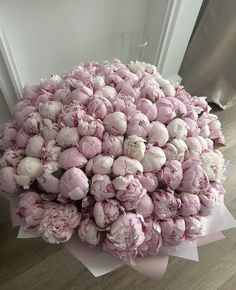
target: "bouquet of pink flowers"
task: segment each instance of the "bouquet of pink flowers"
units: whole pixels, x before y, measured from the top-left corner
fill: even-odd
[[[120,265],[122,260],[149,276],[157,277],[164,273],[169,255],[197,260],[197,245],[222,238],[220,231],[235,226],[235,221],[225,207],[223,201],[224,189],[222,184],[225,178],[226,162],[218,147],[225,143],[218,118],[211,113],[205,97],[191,97],[179,83],[172,85],[158,73],[155,66],[137,61],[125,65],[116,59],[100,63],[92,62],[81,64],[70,72],[60,76],[54,75],[37,85],[24,88],[23,97],[15,106],[14,120],[4,125],[0,131],[0,149],[2,153],[0,161],[0,189],[8,199],[15,203],[16,213],[20,220],[20,228],[19,237],[40,237],[50,243],[62,243],[96,275],[105,273]]]

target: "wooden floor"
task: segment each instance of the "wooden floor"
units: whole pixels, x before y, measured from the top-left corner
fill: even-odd
[[[193,262],[178,258],[171,258],[167,270],[166,274],[161,282],[150,281],[127,266],[125,266],[111,273],[99,278],[94,278],[86,268],[78,261],[62,248],[64,247],[47,244],[39,239],[16,239],[17,233],[17,229],[12,229],[9,218],[9,213],[7,201],[0,197],[0,290],[80,290],[78,289],[103,290],[141,290],[164,289],[173,290],[177,289],[186,290],[192,290],[196,289],[205,290],[216,290],[214,289],[227,290],[236,289],[236,229],[225,231],[226,239],[220,241],[210,245],[204,246],[199,249],[200,258],[200,262]],[[230,175],[226,182],[225,186],[227,190],[226,199],[226,203],[232,214],[236,217],[236,105],[227,110],[218,112],[219,117],[223,125],[225,135],[227,142],[227,146],[223,148],[224,153],[226,158],[232,162]]]

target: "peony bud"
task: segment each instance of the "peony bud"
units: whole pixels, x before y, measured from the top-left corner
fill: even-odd
[[[166,159],[164,151],[160,148],[155,146],[150,145],[146,147],[146,150],[144,158],[141,161],[142,167],[143,165],[144,172],[149,172],[156,171],[160,170],[165,163],[166,161]]]
[[[114,162],[112,169],[112,173],[116,176],[123,176],[127,174],[132,174],[143,173],[143,167],[141,163],[137,160],[124,156],[119,156]]]
[[[34,135],[33,137],[29,138],[25,151],[26,155],[38,158],[41,158],[42,153],[42,149],[44,145],[45,140],[40,136],[42,135]]]
[[[85,136],[81,138],[79,142],[79,147],[78,147],[80,152],[87,158],[91,158],[101,153],[102,149],[101,142],[97,137],[89,136]]]
[[[163,147],[167,142],[169,138],[169,134],[167,129],[166,126],[161,123],[157,121],[151,123],[151,129],[148,136],[148,142],[158,146],[161,147]]]
[[[58,133],[56,137],[56,141],[60,146],[65,147],[74,146],[78,143],[79,139],[79,135],[77,129],[78,128],[63,127]]]
[[[126,138],[124,142],[124,155],[125,155],[131,158],[139,160],[139,161],[142,160],[145,154],[145,150],[146,148],[144,139],[140,137],[133,135],[131,135]]]
[[[84,156],[84,155],[80,153],[76,147],[72,147],[62,152],[59,158],[59,163],[60,167],[66,170],[72,167],[76,167],[80,168],[84,167],[87,162],[87,160]]]

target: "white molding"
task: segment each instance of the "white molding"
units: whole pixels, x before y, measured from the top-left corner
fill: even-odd
[[[175,82],[180,83],[181,83],[182,79],[182,77],[178,74],[175,75],[168,78],[168,80],[172,83],[177,83]]]
[[[172,77],[177,76],[189,41],[199,12],[202,4],[202,0],[196,0],[192,1],[186,0],[168,0],[167,8],[166,9],[163,24],[161,31],[159,42],[156,49],[156,54],[154,62],[161,74],[166,78],[171,79],[176,77]]]
[[[8,84],[8,86],[13,86],[16,95],[16,99],[20,99],[22,96],[21,94],[23,86],[17,70],[16,67],[13,55],[10,48],[4,29],[2,24],[0,22],[0,57],[2,57],[4,61],[11,84]],[[15,98],[13,95],[11,98]],[[8,104],[8,102],[10,101],[6,100]],[[12,110],[11,107],[10,110]]]

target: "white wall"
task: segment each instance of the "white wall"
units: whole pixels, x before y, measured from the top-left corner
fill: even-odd
[[[11,119],[10,111],[9,110],[2,93],[0,89],[0,125]]]
[[[137,38],[142,38],[146,21],[150,0],[98,0],[94,1],[80,0],[42,0],[38,1],[26,0],[0,0],[0,20],[3,25],[21,81],[23,85],[38,82],[40,78],[45,77],[53,73],[59,73],[69,69],[81,62],[93,59],[98,60],[110,59],[114,57],[118,57],[125,61],[127,60],[127,42],[131,34]]]

